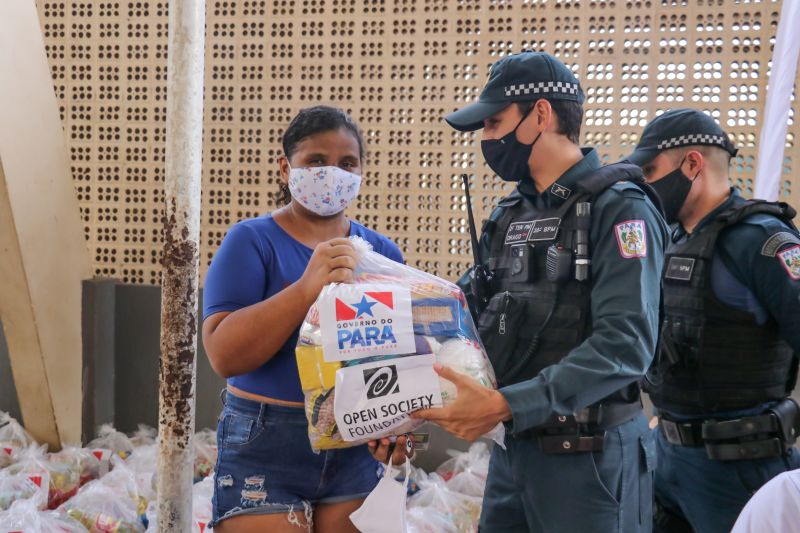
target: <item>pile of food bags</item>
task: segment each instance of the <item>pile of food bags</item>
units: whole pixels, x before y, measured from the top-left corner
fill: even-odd
[[[85,448],[66,445],[58,453],[48,453],[46,445],[38,446],[17,421],[0,411],[0,456],[3,460],[0,467],[0,533],[24,531],[34,531],[66,533],[88,532],[95,533],[141,533],[148,527],[148,507],[155,509],[158,454],[155,430],[143,425],[130,437],[108,425],[100,426],[98,437]],[[194,439],[196,456],[195,475],[204,479],[195,486],[195,530],[202,532],[211,515],[211,497],[213,493],[213,467],[216,461],[216,437],[213,431],[203,429]]]
[[[408,499],[406,516],[409,533],[473,533],[477,531],[490,457],[488,446],[482,442],[475,442],[467,452],[455,453],[453,458],[445,462],[434,473],[426,474],[418,469],[414,469],[412,477],[420,489]]]
[[[309,425],[309,437],[313,449],[320,450],[350,447],[373,439],[410,432],[419,427],[421,422],[410,418],[408,413],[424,408],[446,406],[456,398],[456,386],[437,375],[432,366],[437,363],[469,376],[484,386],[496,387],[494,373],[469,312],[464,295],[455,284],[391,260],[372,251],[369,243],[356,236],[351,240],[357,252],[358,260],[353,282],[349,284],[331,284],[324,288],[301,326],[296,355]],[[499,424],[490,436],[502,443],[503,426]]]

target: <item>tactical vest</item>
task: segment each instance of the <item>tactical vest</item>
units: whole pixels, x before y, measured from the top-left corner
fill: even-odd
[[[658,355],[647,380],[646,388],[655,406],[670,412],[689,415],[731,411],[755,407],[762,403],[785,398],[794,387],[797,371],[797,362],[789,345],[780,338],[777,324],[771,319],[763,325],[758,325],[753,315],[724,305],[713,293],[709,275],[716,243],[720,232],[757,213],[773,215],[793,226],[794,210],[786,204],[761,201],[749,201],[721,212],[711,223],[683,243],[669,246],[662,279],[663,295],[663,316]]]
[[[478,329],[493,365],[500,386],[521,382],[536,376],[543,369],[558,362],[591,334],[590,296],[591,281],[576,281],[574,273],[576,236],[581,222],[576,214],[576,206],[582,202],[590,202],[615,183],[622,181],[634,182],[657,201],[652,189],[644,183],[640,169],[627,163],[604,166],[581,180],[568,199],[559,208],[540,210],[517,191],[501,201],[482,231],[491,235],[488,266],[493,274],[489,302],[478,319]],[[562,269],[561,282],[555,282],[548,279],[547,270]],[[587,235],[590,228],[583,227]]]

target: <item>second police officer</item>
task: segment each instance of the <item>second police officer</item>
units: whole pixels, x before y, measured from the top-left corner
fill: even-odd
[[[645,385],[660,416],[657,438],[659,463],[656,475],[657,531],[728,532],[751,494],[771,478],[784,471],[800,467],[799,451],[792,447],[800,427],[798,405],[788,398],[796,382],[800,346],[800,236],[791,222],[795,210],[785,204],[745,200],[730,185],[729,174],[730,159],[737,153],[727,136],[712,118],[697,110],[679,109],[664,113],[645,127],[637,147],[627,160],[641,166],[647,180],[659,194],[668,223],[676,224],[668,247],[663,278],[663,317],[659,354]]]

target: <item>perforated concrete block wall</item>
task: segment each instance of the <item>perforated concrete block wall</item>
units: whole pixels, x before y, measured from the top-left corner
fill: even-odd
[[[597,147],[606,163],[630,151],[644,123],[670,107],[693,106],[709,111],[724,126],[741,150],[733,165],[733,177],[746,195],[752,194],[757,140],[781,1],[713,0],[208,0],[201,270],[203,275],[227,228],[238,220],[263,214],[274,207],[281,133],[297,110],[319,102],[347,109],[362,126],[369,148],[363,192],[349,213],[365,224],[390,236],[401,246],[411,264],[454,280],[469,263],[469,242],[460,174],[471,173],[478,219],[486,217],[496,199],[510,190],[482,162],[477,134],[452,132],[441,120],[444,114],[476,99],[494,60],[524,49],[544,50],[559,57],[580,77],[587,99],[582,142]],[[101,1],[37,0],[72,163],[72,171],[96,274],[134,283],[159,283],[163,199],[167,32],[167,1]],[[800,193],[794,184],[797,126],[790,125],[780,196],[797,204]]]

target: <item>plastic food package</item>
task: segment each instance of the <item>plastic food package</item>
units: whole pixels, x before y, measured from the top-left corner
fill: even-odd
[[[55,508],[77,492],[78,488],[92,480],[101,477],[101,461],[98,455],[87,449],[74,446],[65,445],[60,452],[50,454],[49,458],[51,465],[64,465],[58,470],[66,470],[66,475],[63,479],[54,477],[54,484],[62,489],[62,493],[53,498],[49,506]]]
[[[211,521],[212,515],[212,500],[214,488],[214,477],[210,476],[192,486],[193,490],[192,502],[193,508],[192,533],[205,533],[207,524]],[[148,522],[147,533],[157,533],[157,511],[156,502],[154,501],[148,505],[146,515]]]
[[[138,447],[151,445],[156,443],[157,431],[156,429],[145,424],[139,424],[137,430],[130,438],[130,442],[134,449],[138,448]]]
[[[33,439],[25,430],[17,420],[12,417],[7,413],[0,411],[0,468],[3,468],[11,464],[17,451],[27,447],[34,443]]]
[[[100,480],[91,482],[82,488],[77,495],[65,503],[62,507],[68,515],[79,522],[92,533],[139,533],[145,530],[137,512],[137,506],[124,491],[115,490],[106,483]]]
[[[407,533],[459,533],[459,530],[454,523],[450,521],[447,513],[443,513],[431,507],[413,507],[406,510]]]
[[[207,428],[197,433],[194,438],[195,464],[195,468],[194,477],[196,482],[202,480],[211,474],[216,464],[217,455],[216,432]]]
[[[52,509],[56,507],[74,495],[79,487],[81,472],[80,460],[74,455],[66,455],[54,461],[45,452],[46,446],[39,447],[34,444],[17,453],[17,462],[6,469],[11,474],[25,474],[34,482],[47,497],[47,506]]]
[[[144,522],[148,501],[139,491],[135,472],[129,468],[122,459],[116,457],[112,459],[113,468],[109,474],[99,480],[91,482],[82,488],[76,496],[66,502],[62,507],[71,517],[79,521],[92,533],[136,533],[145,531]]]
[[[6,510],[17,500],[31,500],[37,508],[43,509],[47,504],[45,495],[35,483],[25,473],[11,474],[4,470],[0,470],[0,511]]]
[[[156,494],[156,476],[158,460],[158,445],[152,444],[139,447],[134,452],[124,463],[124,465],[127,471],[123,471],[126,477],[128,483],[130,483],[130,479],[134,479],[136,495],[147,501],[155,500]],[[113,462],[116,466],[120,461],[114,458]]]
[[[352,284],[332,284],[324,287],[301,326],[296,355],[309,425],[309,437],[313,449],[318,450],[350,447],[378,438],[410,432],[421,426],[423,421],[412,420],[407,414],[419,409],[447,405],[455,399],[456,387],[434,373],[433,364],[440,363],[466,375],[489,387],[496,387],[494,373],[469,312],[464,295],[456,285],[440,278],[395,262],[372,251],[370,244],[357,236],[352,241],[359,256]],[[501,423],[488,436],[502,444],[504,430]]]
[[[468,470],[477,475],[484,478],[487,478],[490,459],[490,451],[488,445],[484,442],[476,442],[472,444],[467,452],[463,452],[450,450],[447,452],[453,457],[444,462],[436,469],[436,473],[442,477],[446,482],[455,476]]]
[[[0,513],[0,533],[34,533],[84,533],[88,530],[77,521],[60,511],[40,511],[32,500],[19,500],[14,503],[9,510]]]
[[[193,512],[192,533],[204,533],[206,526],[212,519],[212,500],[214,489],[214,475],[207,477],[200,482],[195,484],[193,488]]]
[[[420,481],[421,487],[420,491],[410,498],[408,502],[408,509],[428,509],[440,516],[444,516],[446,520],[454,526],[456,531],[463,533],[472,533],[476,531],[478,526],[482,502],[481,498],[455,492],[447,487],[447,483],[436,473],[431,473],[427,479]]]
[[[86,446],[90,449],[105,449],[110,450],[114,453],[125,459],[133,452],[133,445],[130,438],[123,433],[118,431],[110,424],[104,424],[99,427],[98,432],[98,436]]]

